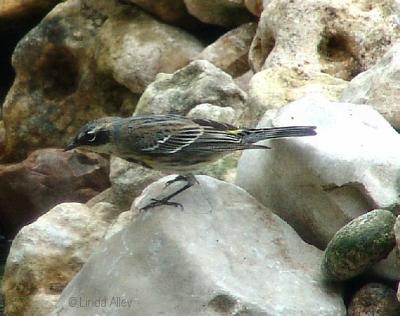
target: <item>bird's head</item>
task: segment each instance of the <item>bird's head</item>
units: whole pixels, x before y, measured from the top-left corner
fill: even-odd
[[[114,121],[119,118],[113,117],[106,117],[100,119],[89,122],[80,129],[77,134],[73,140],[64,150],[67,151],[76,148],[82,148],[90,150],[95,152],[102,153],[111,153],[110,147],[112,138],[112,130]]]

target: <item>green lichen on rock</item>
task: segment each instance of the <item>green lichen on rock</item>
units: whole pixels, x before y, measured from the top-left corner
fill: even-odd
[[[395,244],[395,238],[393,228],[396,218],[392,213],[386,210],[377,209],[361,216],[353,220],[338,231],[328,245],[325,251],[322,266],[322,270],[325,277],[331,280],[340,281],[349,279],[360,274],[377,262],[386,257],[393,248]]]

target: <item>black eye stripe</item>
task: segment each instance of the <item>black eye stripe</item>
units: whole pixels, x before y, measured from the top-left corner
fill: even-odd
[[[92,138],[89,139],[88,137],[88,140],[90,142],[94,142],[96,140],[97,134],[95,133],[88,133],[89,136],[93,135]]]
[[[94,146],[106,144],[109,140],[110,136],[109,135],[109,131],[103,130],[98,130],[96,131],[92,130],[88,130],[90,131],[85,131],[79,134],[78,138],[76,142],[77,143],[81,145],[87,145]]]

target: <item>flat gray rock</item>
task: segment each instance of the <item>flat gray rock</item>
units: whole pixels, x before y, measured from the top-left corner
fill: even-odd
[[[322,252],[302,241],[292,228],[240,188],[206,176],[198,176],[199,183],[177,197],[176,201],[183,205],[184,209],[168,206],[155,208],[141,214],[136,221],[104,242],[65,289],[53,315],[131,315],[149,316],[160,315],[228,315],[234,314],[283,316],[298,315],[320,316],[345,315],[345,309],[338,291],[323,284],[319,270]],[[150,198],[157,197],[164,189],[165,182],[172,177],[166,177],[148,187],[136,201],[139,206],[148,203]],[[183,184],[175,183],[165,190],[174,190]]]

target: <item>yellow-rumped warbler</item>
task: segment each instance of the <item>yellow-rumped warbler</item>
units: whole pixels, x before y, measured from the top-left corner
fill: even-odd
[[[255,129],[240,128],[227,124],[205,119],[193,119],[182,116],[169,114],[165,115],[134,116],[125,118],[115,117],[106,117],[88,123],[82,127],[73,141],[65,150],[69,150],[78,147],[101,153],[112,154],[132,162],[138,163],[145,167],[159,170],[169,173],[177,173],[181,175],[167,183],[168,185],[176,181],[186,180],[186,185],[175,192],[160,200],[154,199],[145,209],[161,205],[180,205],[168,200],[190,187],[197,181],[190,172],[199,168],[203,165],[215,161],[229,153],[237,150],[254,149],[270,149],[266,146],[253,144],[262,140],[275,138],[308,136],[315,135],[315,126],[293,126]]]

